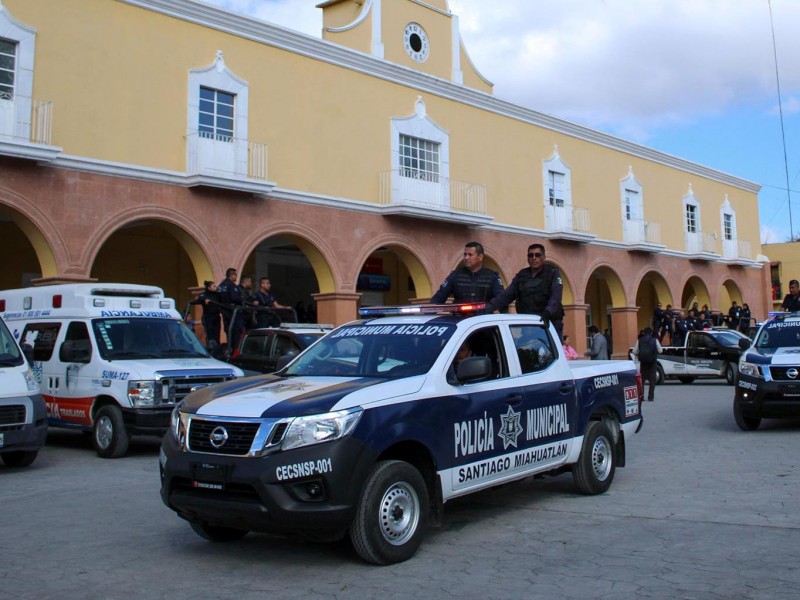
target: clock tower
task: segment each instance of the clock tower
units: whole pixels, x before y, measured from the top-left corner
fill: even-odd
[[[473,65],[467,53],[460,35],[458,17],[449,10],[447,0],[329,0],[318,5],[323,11],[323,39],[369,54],[377,58],[401,65],[443,79],[491,94],[493,85],[482,76]]]

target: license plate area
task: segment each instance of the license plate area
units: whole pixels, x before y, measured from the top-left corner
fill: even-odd
[[[227,484],[230,480],[230,465],[224,465],[209,463],[197,463],[193,465],[192,480],[192,486],[196,488],[216,490],[224,490]]]

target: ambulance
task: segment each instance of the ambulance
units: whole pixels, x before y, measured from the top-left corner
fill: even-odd
[[[243,376],[242,370],[212,358],[180,317],[173,299],[166,298],[161,288],[143,285],[111,283],[79,283],[0,291],[0,314],[23,349],[30,347],[33,374],[46,403],[49,426],[91,431],[96,452],[103,458],[116,458],[125,455],[131,435],[163,434],[169,426],[171,411],[191,391]]]
[[[30,367],[17,343],[1,319],[0,321],[0,458],[8,467],[23,467],[32,464],[46,439],[47,431],[47,421],[45,404]]]

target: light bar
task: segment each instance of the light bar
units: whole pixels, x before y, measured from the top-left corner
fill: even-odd
[[[786,317],[800,317],[800,312],[796,311],[795,312],[777,311],[771,311],[767,313],[769,317],[783,316]]]
[[[443,314],[449,314],[453,315],[458,314],[466,315],[475,314],[480,314],[486,306],[485,302],[478,303],[452,304],[434,304],[391,306],[376,306],[359,308],[358,312],[360,316],[387,316],[410,315]]]

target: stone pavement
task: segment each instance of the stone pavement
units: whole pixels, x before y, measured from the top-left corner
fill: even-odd
[[[172,600],[204,598],[429,598],[676,598],[719,599],[800,598],[800,421],[764,421],[759,431],[744,433],[735,426],[732,413],[733,388],[715,380],[685,385],[671,382],[658,388],[655,403],[644,403],[645,426],[628,444],[628,466],[618,470],[610,491],[602,496],[576,495],[570,475],[517,482],[447,504],[443,527],[429,532],[417,556],[405,563],[380,568],[362,563],[346,542],[321,546],[296,539],[254,534],[231,544],[212,544],[196,536],[188,525],[162,505],[158,492],[158,439],[133,440],[130,456],[117,460],[99,460],[82,434],[52,430],[49,443],[31,468],[14,470],[0,466],[0,600],[168,598]]]

